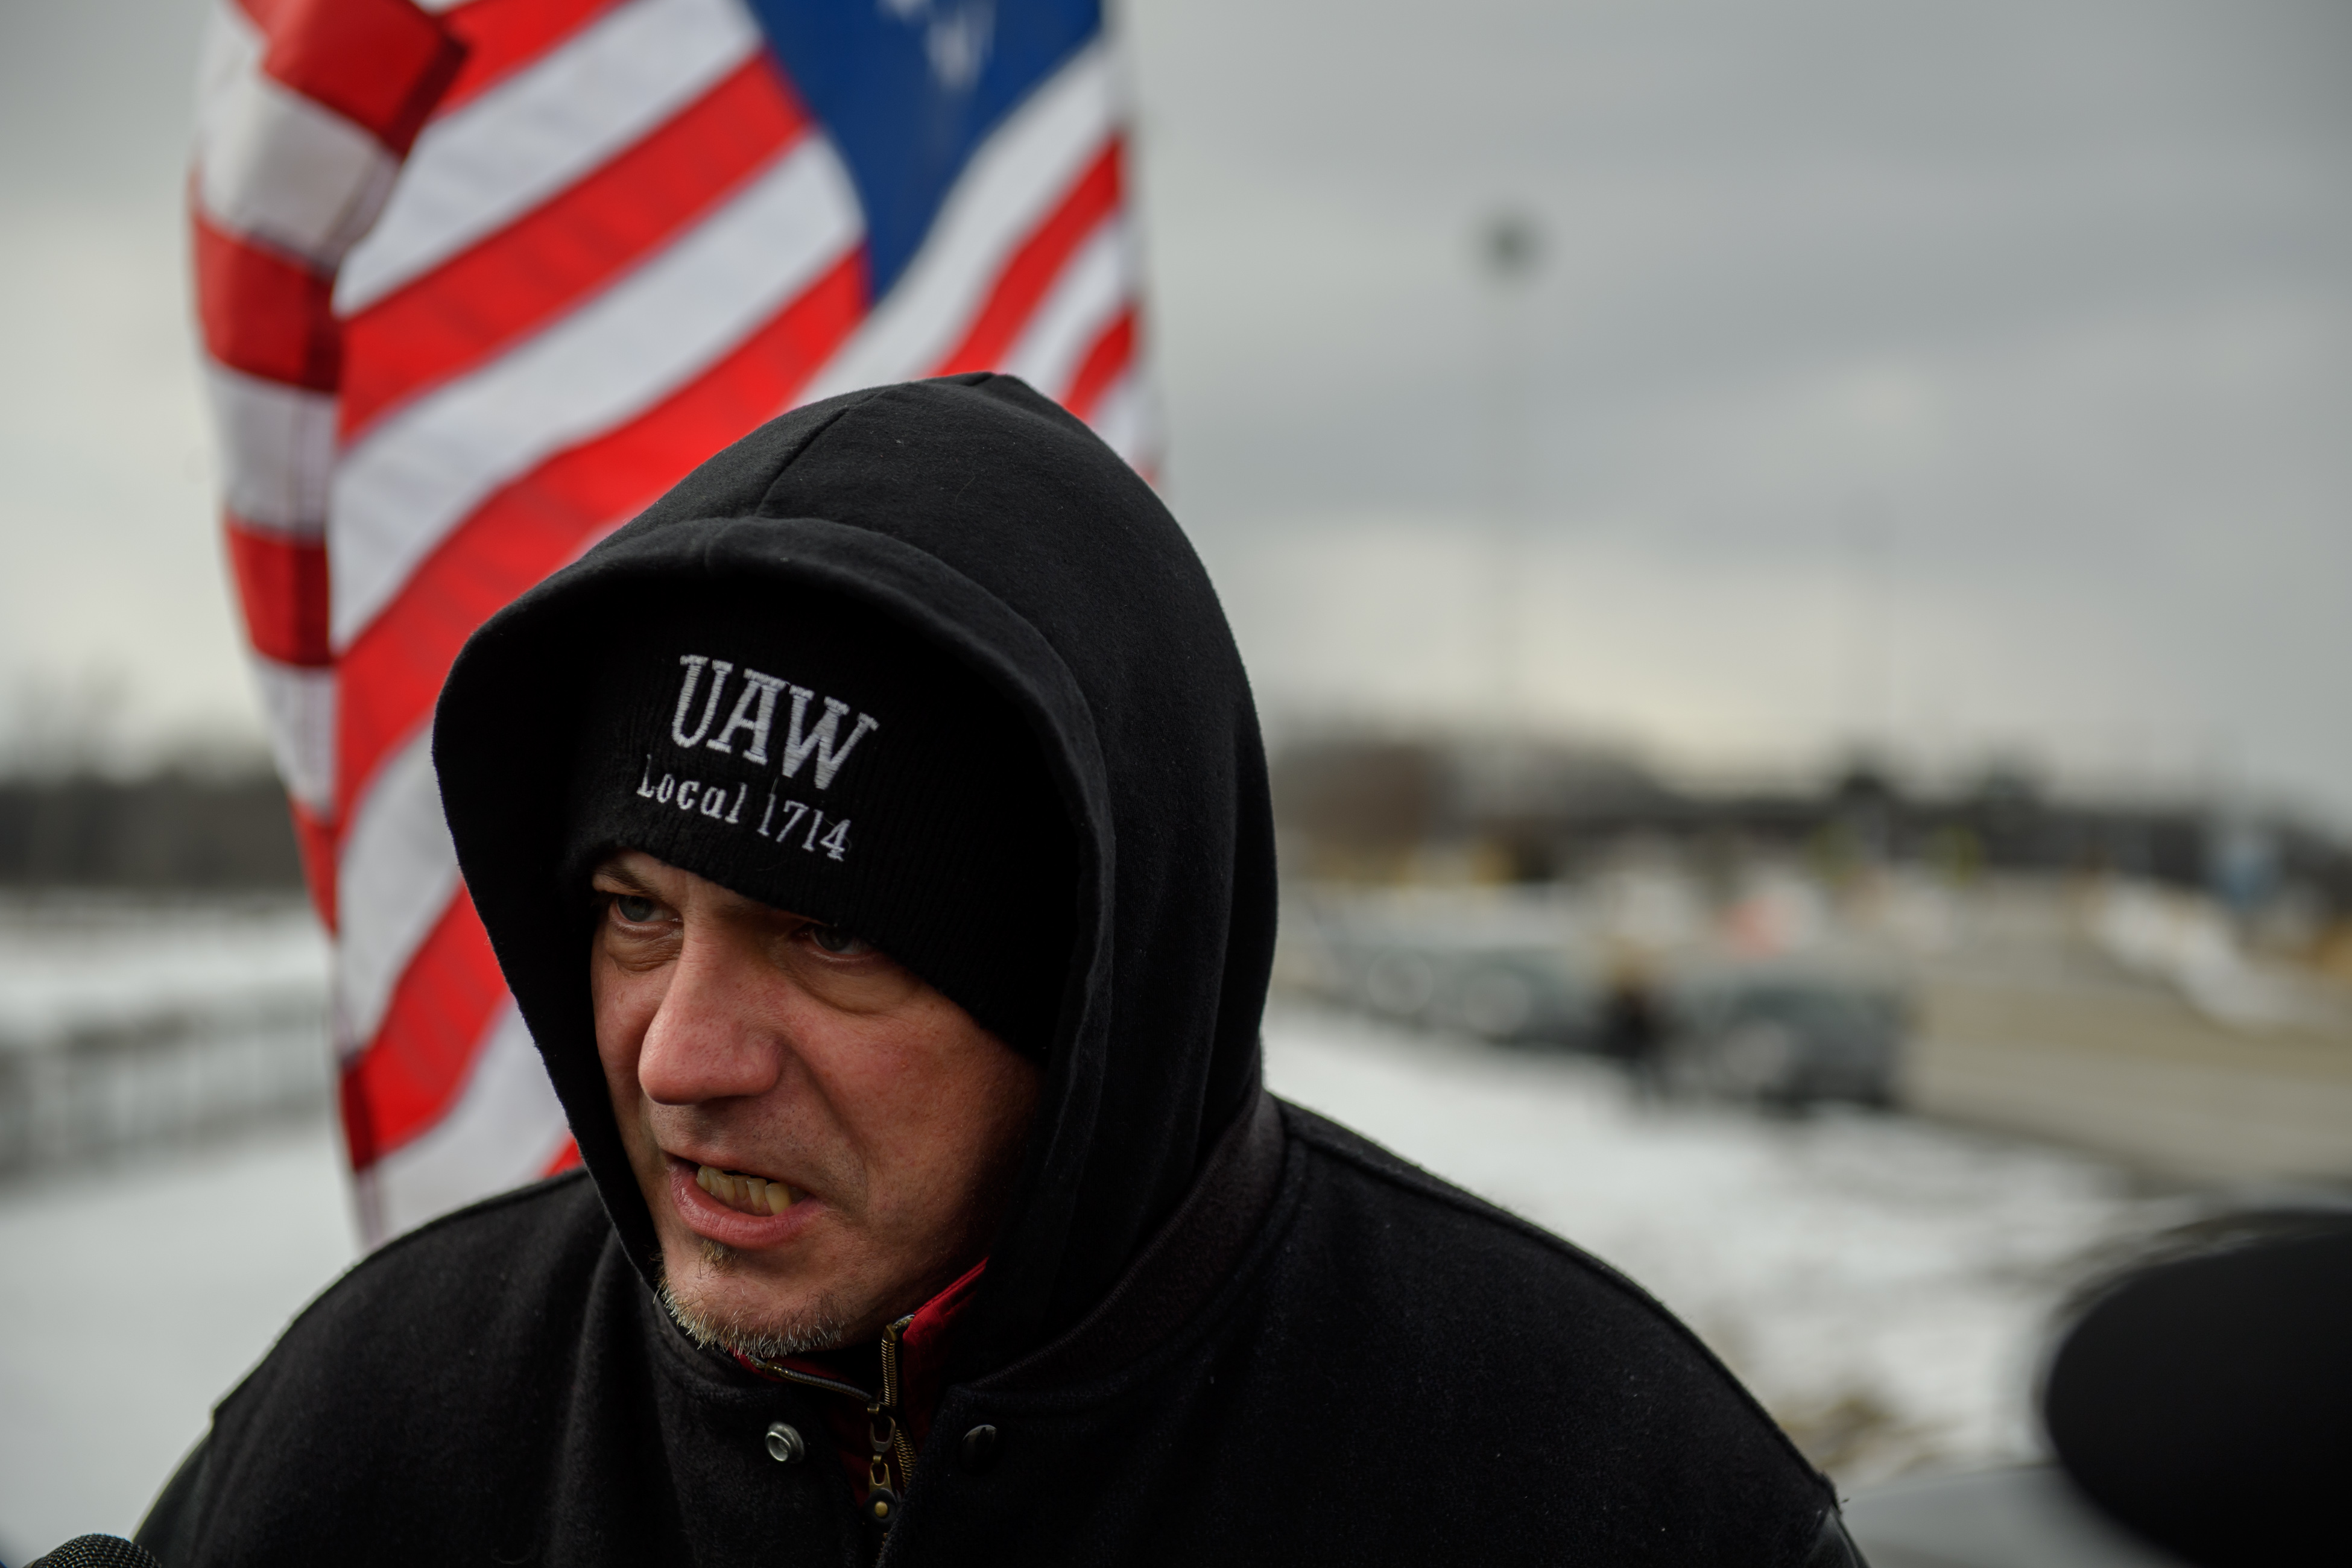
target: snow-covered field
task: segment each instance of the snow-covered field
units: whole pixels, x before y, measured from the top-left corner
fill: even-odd
[[[1578,1243],[1644,1285],[1702,1334],[1811,1453],[1850,1488],[1916,1468],[1973,1465],[2038,1453],[2031,1390],[2049,1315],[2104,1249],[2188,1215],[2181,1203],[2135,1197],[2121,1173],[2086,1158],[1895,1116],[1834,1111],[1786,1120],[1725,1109],[1641,1106],[1604,1063],[1390,1030],[1350,1016],[1279,1005],[1267,1020],[1268,1080],[1276,1092],[1336,1118],[1412,1160]]]
[[[328,1121],[327,943],[306,903],[285,897],[158,899],[84,893],[0,896],[0,1562],[16,1563],[87,1530],[128,1531],[206,1420],[209,1407],[263,1352],[284,1323],[352,1258],[355,1247],[337,1142]]]
[[[234,1144],[176,1150],[156,1161],[134,1157],[0,1187],[0,1562],[19,1563],[81,1532],[129,1532],[185,1449],[204,1433],[210,1407],[259,1358],[285,1323],[350,1261],[356,1252],[338,1144],[322,1110],[313,1123],[274,1128]]]
[[[2173,1205],[2134,1196],[2120,1176],[2093,1161],[1890,1117],[1834,1115],[1772,1121],[1727,1110],[1639,1108],[1601,1064],[1396,1032],[1342,1015],[1285,1005],[1268,1018],[1269,1079],[1276,1090],[1348,1122],[1401,1153],[1570,1237],[1633,1275],[1688,1320],[1850,1488],[1920,1465],[1964,1465],[2032,1453],[2029,1388],[2045,1317],[2099,1247],[2178,1217]],[[265,1349],[283,1323],[351,1259],[352,1242],[333,1137],[322,1123],[0,1187],[0,1562],[19,1560],[81,1531],[130,1529],[219,1396]]]
[[[267,1119],[315,1112],[330,1097],[327,944],[307,906],[285,898],[163,900],[82,894],[0,897],[0,1180],[78,1163],[128,1148],[152,1159],[164,1146]]]
[[[89,895],[32,896],[0,897],[0,1043],[30,1050],[89,1029],[135,1023],[161,1013],[199,1014],[242,1011],[274,999],[324,998],[330,957],[324,935],[307,904],[284,897],[167,901]]]

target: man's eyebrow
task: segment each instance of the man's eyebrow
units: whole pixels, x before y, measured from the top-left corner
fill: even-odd
[[[632,889],[641,891],[648,890],[646,883],[625,868],[625,863],[616,858],[598,865],[592,870],[590,878],[592,887],[598,879],[607,879],[624,884]]]

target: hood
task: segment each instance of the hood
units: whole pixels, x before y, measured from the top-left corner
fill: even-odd
[[[1275,942],[1276,879],[1264,752],[1242,663],[1207,575],[1173,519],[1146,484],[1078,421],[1015,379],[982,374],[856,392],[787,413],[709,459],[642,515],[485,623],[457,660],[436,711],[434,752],[445,807],[467,885],[620,1237],[649,1279],[659,1257],[651,1218],[627,1163],[596,1056],[587,983],[587,899],[564,873],[564,799],[597,645],[649,588],[772,582],[860,600],[950,647],[1031,724],[1071,826],[1077,878],[1071,952],[1025,1164],[954,1353],[954,1376],[977,1376],[1044,1342],[1085,1315],[1186,1191],[1203,1155],[1258,1081],[1257,1032]]]

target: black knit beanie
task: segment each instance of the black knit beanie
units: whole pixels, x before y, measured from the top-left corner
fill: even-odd
[[[817,920],[874,942],[1024,1054],[1042,1058],[1053,1035],[1072,932],[1076,863],[1066,817],[1028,724],[954,656],[878,611],[835,596],[767,584],[753,589],[702,585],[656,588],[611,626],[577,739],[563,867],[581,889],[601,858],[618,848],[638,849],[763,903]]]

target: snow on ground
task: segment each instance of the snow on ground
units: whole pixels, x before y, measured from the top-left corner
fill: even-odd
[[[1332,1117],[1418,1163],[1577,1243],[1634,1278],[1697,1331],[1811,1453],[1849,1488],[1911,1468],[1965,1466],[2034,1456],[2040,1448],[2030,1394],[2049,1316],[2096,1252],[2180,1217],[2179,1204],[2136,1197],[2121,1173],[2084,1157],[1891,1116],[1855,1112],[1771,1119],[1727,1108],[1643,1107],[1604,1063],[1402,1032],[1345,1015],[1285,1004],[1266,1019],[1267,1079],[1275,1091]]]
[[[83,892],[0,896],[0,1179],[132,1147],[156,1160],[160,1142],[202,1137],[238,1122],[313,1110],[330,1099],[332,1077],[328,1042],[329,953],[327,942],[307,904],[286,897],[143,898]]]
[[[116,1023],[168,1009],[202,1014],[283,994],[325,995],[330,954],[324,934],[307,904],[287,899],[145,900],[88,895],[30,897],[0,898],[0,1041],[34,1048],[73,1028]]]
[[[0,1187],[0,1562],[20,1563],[80,1532],[129,1532],[186,1449],[205,1429],[210,1407],[258,1360],[289,1320],[356,1256],[340,1147],[322,1114],[317,1121],[250,1134],[242,1142],[68,1171]]]

